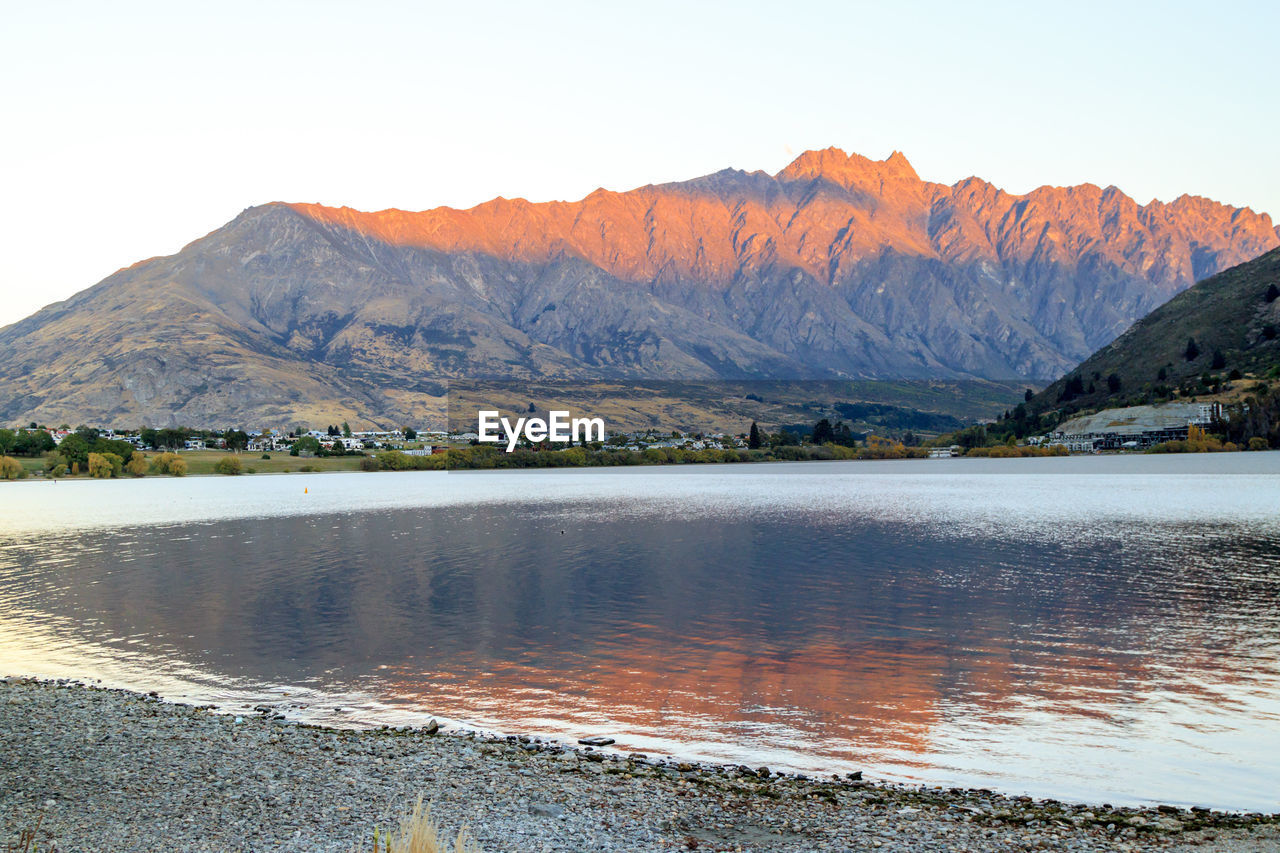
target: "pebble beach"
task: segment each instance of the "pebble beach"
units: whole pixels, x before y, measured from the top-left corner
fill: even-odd
[[[450,838],[462,827],[484,851],[842,851],[1169,850],[1280,851],[1280,816],[1184,810],[1168,806],[1123,809],[1097,804],[1045,801],[981,791],[895,785],[848,777],[804,777],[755,768],[688,764],[580,745],[448,730],[420,729],[336,730],[298,724],[264,707],[257,715],[235,715],[77,683],[0,678],[0,849],[19,849],[27,832],[33,851],[371,851],[373,831],[393,827],[421,795]]]

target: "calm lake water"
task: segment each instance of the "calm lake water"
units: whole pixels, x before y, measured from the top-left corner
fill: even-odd
[[[820,463],[561,471],[299,475],[0,485],[0,673],[91,678],[176,699],[244,706],[268,703],[295,717],[351,726],[423,722],[429,716],[485,729],[568,738],[607,733],[625,750],[816,772],[866,771],[869,777],[991,788],[1089,802],[1161,802],[1280,811],[1280,452],[1212,456]]]

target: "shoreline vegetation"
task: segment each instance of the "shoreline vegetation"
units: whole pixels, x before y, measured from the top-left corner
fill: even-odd
[[[265,704],[242,716],[74,682],[0,677],[0,738],[7,760],[0,763],[0,844],[27,838],[29,852],[55,849],[366,851],[425,802],[446,839],[464,832],[478,850],[719,850],[824,851],[877,848],[885,851],[1096,850],[1268,850],[1280,845],[1280,814],[1240,813],[1161,805],[1130,807],[1066,802],[971,789],[907,785],[861,779],[861,773],[812,777],[743,766],[694,763],[521,736],[499,736],[429,725],[421,728],[334,729],[291,722]]]
[[[372,471],[505,469],[510,468],[605,467],[656,465],[702,464],[910,459],[928,459],[931,447],[908,447],[896,442],[882,441],[858,448],[835,444],[811,445],[788,445],[767,449],[718,449],[650,448],[643,450],[607,449],[591,452],[581,447],[550,451],[519,448],[509,454],[495,447],[450,448],[447,452],[428,456],[413,456],[397,451],[382,451],[361,461],[361,470]],[[1017,458],[1068,455],[1065,448],[1003,447],[977,448],[964,455]]]
[[[905,439],[851,433],[843,424],[820,421],[808,435],[786,430],[771,434],[758,432],[752,423],[752,433],[710,441],[688,436],[647,446],[633,437],[566,446],[544,442],[536,446],[526,442],[511,452],[495,444],[453,442],[425,450],[412,443],[384,449],[327,450],[310,438],[312,446],[297,454],[296,447],[273,453],[246,452],[238,445],[225,450],[143,451],[122,440],[95,438],[91,443],[71,434],[58,447],[38,447],[25,457],[0,456],[0,480],[18,480],[34,476],[51,478],[84,477],[99,479],[154,476],[223,475],[333,471],[467,470],[590,467],[819,461],[917,459],[934,457],[1025,458],[1069,455],[1066,446],[1019,443],[1009,425],[1021,412],[1009,419],[927,439],[908,435]],[[1135,452],[1151,454],[1259,451],[1271,449],[1270,441],[1255,435],[1239,442],[1192,425],[1186,439],[1164,442]]]
[[[131,470],[117,459],[95,460],[85,472],[50,471],[48,467],[41,469],[17,459],[0,456],[0,480],[20,480],[35,475],[56,479],[103,479],[152,476],[227,475],[348,471],[417,471],[592,467],[627,467],[663,465],[753,463],[810,461],[855,461],[929,458],[931,448],[891,445],[854,448],[832,445],[786,446],[772,450],[655,448],[638,451],[611,448],[593,451],[578,447],[559,449],[518,448],[510,453],[496,446],[453,447],[432,455],[413,455],[396,449],[326,458],[281,459],[278,465],[263,465],[250,454],[216,451],[197,451],[181,454],[160,454],[163,460],[139,452],[132,458],[144,460]],[[1061,457],[1069,455],[1064,447],[999,446],[956,451],[956,456],[991,458]],[[195,464],[188,464],[187,456],[197,457]]]

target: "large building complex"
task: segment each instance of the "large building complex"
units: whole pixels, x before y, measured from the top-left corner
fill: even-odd
[[[1043,441],[1049,445],[1064,445],[1072,452],[1092,452],[1097,450],[1129,448],[1137,449],[1149,447],[1162,442],[1188,438],[1188,426],[1206,427],[1221,414],[1220,403],[1169,403],[1157,406],[1148,405],[1104,410],[1064,422]]]

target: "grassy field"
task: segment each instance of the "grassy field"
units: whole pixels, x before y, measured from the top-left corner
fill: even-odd
[[[188,463],[188,474],[213,474],[216,463],[230,455],[238,455],[246,473],[272,473],[299,472],[305,467],[313,471],[359,471],[361,456],[323,457],[306,458],[290,456],[287,451],[271,453],[269,459],[261,459],[262,454],[244,452],[237,454],[216,450],[184,451],[179,454]],[[149,458],[155,454],[148,454]]]

